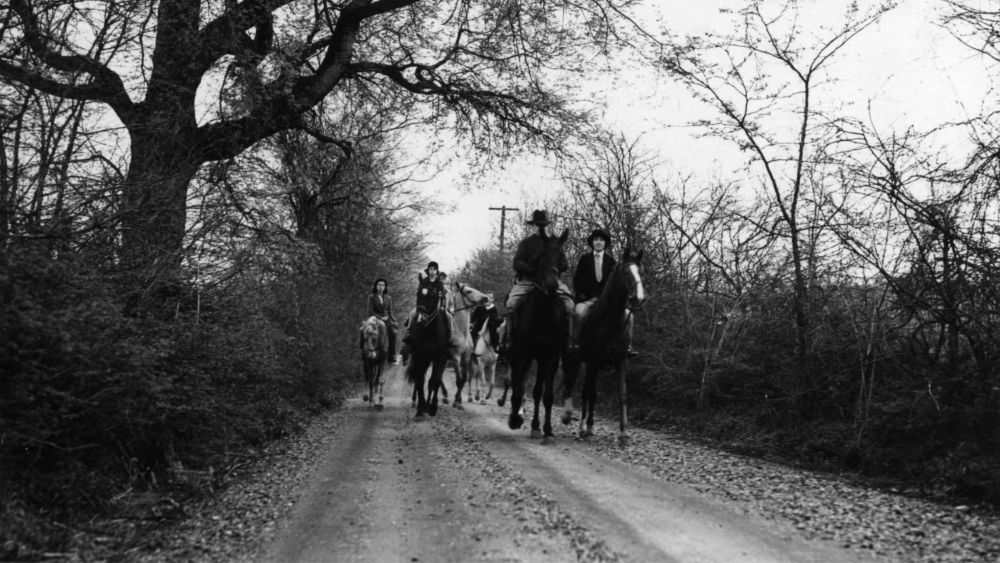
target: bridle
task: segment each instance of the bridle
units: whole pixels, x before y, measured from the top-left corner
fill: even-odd
[[[624,262],[619,275],[624,278],[629,270],[629,266],[631,265],[636,267],[636,275],[631,283],[625,282],[628,287],[628,298],[630,303],[635,304],[629,307],[630,315],[632,310],[641,310],[642,304],[641,302],[635,302],[638,298],[637,289],[641,284],[641,279],[638,274],[639,263],[635,262]]]

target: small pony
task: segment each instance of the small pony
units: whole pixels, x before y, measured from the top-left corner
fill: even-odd
[[[362,360],[364,373],[368,387],[368,394],[364,395],[363,401],[370,401],[376,410],[384,410],[384,380],[383,376],[388,357],[388,333],[384,322],[375,316],[372,316],[363,321],[359,331],[363,341]],[[379,395],[378,404],[374,404],[376,387],[378,387]]]

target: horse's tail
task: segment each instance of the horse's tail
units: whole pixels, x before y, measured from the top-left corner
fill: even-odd
[[[406,364],[405,370],[407,382],[412,385],[416,383],[415,367],[414,367],[416,363],[415,358],[411,357],[410,361]]]

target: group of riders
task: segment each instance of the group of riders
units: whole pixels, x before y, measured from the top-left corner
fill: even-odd
[[[617,262],[611,254],[612,238],[606,230],[597,227],[588,237],[587,243],[591,250],[580,257],[573,278],[574,292],[559,278],[557,292],[567,311],[569,352],[577,352],[580,327],[585,319],[589,309],[597,300]],[[515,312],[531,291],[538,278],[536,269],[543,251],[543,230],[551,223],[545,210],[535,210],[527,224],[536,228],[534,233],[520,241],[513,260],[515,282],[507,297],[505,321],[499,334],[492,335],[491,342],[499,344],[498,354],[502,357],[508,353],[511,346],[509,335]],[[382,320],[387,330],[390,359],[396,358],[396,339],[398,324],[394,314],[386,280],[379,277],[375,282],[368,298],[368,315]],[[419,275],[419,283],[429,287],[437,293],[439,306],[447,318],[448,341],[455,344],[452,334],[452,314],[447,307],[449,292],[446,273],[440,271],[438,263],[431,261]],[[477,307],[473,313],[471,330],[474,345],[483,327],[492,318],[499,317],[491,296],[485,307]],[[568,270],[569,265],[564,256],[557,266],[559,277]],[[405,322],[406,327],[413,326],[417,312],[414,308]],[[632,357],[638,354],[630,348],[627,353]],[[403,339],[403,346],[409,345],[408,336]]]

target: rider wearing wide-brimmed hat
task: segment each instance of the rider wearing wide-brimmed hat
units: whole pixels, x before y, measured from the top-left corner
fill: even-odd
[[[581,256],[574,273],[573,280],[576,318],[571,336],[571,349],[578,340],[580,329],[590,308],[600,296],[609,277],[614,269],[616,262],[610,251],[612,239],[609,233],[601,228],[595,228],[587,239],[587,243],[591,250]],[[635,357],[635,353],[630,347],[629,355]],[[629,333],[631,336],[631,324],[629,324]]]
[[[544,245],[542,234],[547,226],[551,224],[545,210],[534,210],[531,218],[526,223],[535,227],[537,231],[519,242],[513,261],[513,267],[515,271],[515,283],[508,295],[506,303],[506,323],[504,332],[501,336],[501,350],[506,351],[510,344],[509,334],[513,325],[514,314],[518,306],[522,303],[533,288],[536,277],[536,269],[543,253]],[[562,279],[557,279],[558,287],[557,291],[566,308],[568,321],[572,333],[572,320],[574,316],[574,305],[571,292]],[[557,266],[559,276],[569,269],[569,265],[564,256],[562,261]]]

